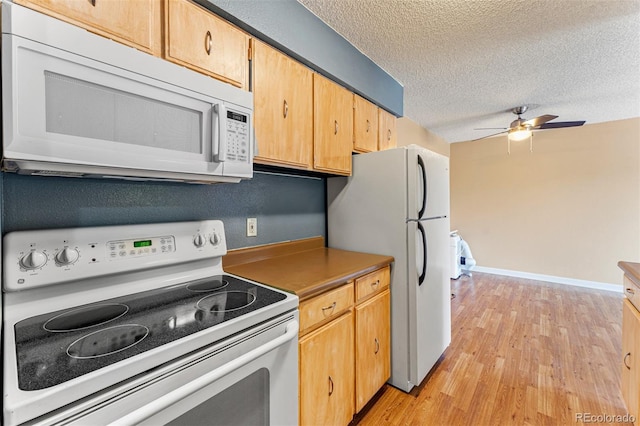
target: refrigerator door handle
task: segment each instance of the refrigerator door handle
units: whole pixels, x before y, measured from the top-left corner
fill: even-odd
[[[427,179],[425,165],[422,157],[418,154],[417,156],[418,168],[420,171],[422,182],[423,192],[423,196],[421,205],[421,209],[419,210],[417,218],[421,219],[426,209],[428,192],[427,189]]]
[[[426,233],[424,228],[420,222],[417,222],[417,228],[420,232],[422,237],[423,251],[423,258],[422,271],[418,278],[418,285],[421,286],[425,280],[427,272],[427,250]]]

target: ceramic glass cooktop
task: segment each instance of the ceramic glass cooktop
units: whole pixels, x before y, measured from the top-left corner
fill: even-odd
[[[33,317],[19,322],[15,326],[19,389],[29,391],[51,387],[117,362],[249,313],[287,298],[284,294],[226,275],[220,275],[183,284],[148,291]]]

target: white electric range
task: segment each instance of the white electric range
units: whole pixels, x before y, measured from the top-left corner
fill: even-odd
[[[221,257],[227,253],[223,222],[215,220],[203,221],[12,232],[4,236],[3,279],[4,424],[95,424],[297,424],[298,369],[297,365],[298,297],[224,272]]]

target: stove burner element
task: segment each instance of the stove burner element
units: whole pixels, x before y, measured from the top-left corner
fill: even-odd
[[[101,357],[125,350],[135,345],[149,335],[149,329],[144,326],[136,324],[126,324],[124,325],[114,326],[91,333],[76,340],[67,349],[67,353],[70,357],[78,359],[88,359]]]
[[[44,329],[51,332],[64,332],[80,330],[107,323],[121,317],[127,313],[129,309],[128,305],[111,303],[107,304],[92,305],[71,310],[55,316],[47,321],[43,326]]]
[[[228,281],[223,279],[217,278],[212,278],[194,282],[187,285],[186,288],[191,291],[196,292],[206,292],[218,290],[227,287],[229,283]]]
[[[226,312],[238,310],[250,305],[256,300],[256,296],[250,292],[238,291],[229,291],[207,296],[199,300],[196,305],[196,308],[204,311],[213,312]]]

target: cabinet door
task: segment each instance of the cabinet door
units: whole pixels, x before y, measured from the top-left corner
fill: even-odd
[[[396,118],[391,114],[381,109],[378,109],[379,113],[379,135],[378,149],[383,150],[397,147],[397,141]]]
[[[300,367],[299,385],[300,391],[300,425],[347,425],[352,419],[354,412],[354,372],[353,368],[354,352],[353,315],[350,310],[348,313],[300,339],[299,347]]]
[[[284,165],[302,169],[311,169],[311,161],[313,146],[313,83],[311,70],[263,43],[253,40],[253,82],[255,134],[258,147],[257,155],[254,159],[256,163]]]
[[[351,159],[353,131],[353,108],[352,93],[318,74],[314,74],[314,169],[336,174],[351,175]]]
[[[622,393],[630,415],[634,416],[637,420],[640,413],[640,314],[630,302],[625,298],[623,304],[622,345],[622,354],[623,358],[622,369]]]
[[[360,411],[390,377],[390,290],[385,291],[355,308],[356,312],[356,377],[356,412]]]
[[[246,34],[210,12],[187,0],[166,0],[165,17],[165,57],[170,60],[229,83],[235,86],[248,89],[248,60],[249,38]]]
[[[161,47],[161,3],[157,0],[115,1],[109,0],[82,1],[75,0],[16,0],[14,2],[90,30],[93,32],[147,52],[160,56]]]
[[[354,94],[354,133],[353,150],[357,152],[370,152],[378,150],[378,107],[372,103],[359,96]]]

